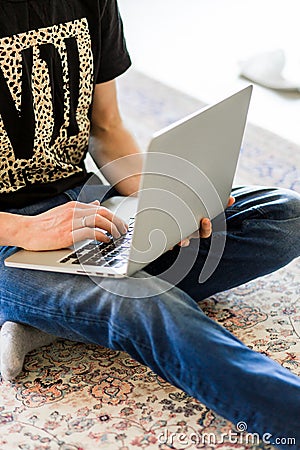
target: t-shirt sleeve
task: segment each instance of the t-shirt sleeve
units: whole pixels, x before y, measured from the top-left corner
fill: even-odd
[[[125,72],[130,67],[131,63],[130,57],[126,45],[123,29],[123,25],[116,0],[99,1],[102,6],[101,25],[101,53],[99,70],[96,76],[96,83],[101,83],[109,81],[115,78]]]

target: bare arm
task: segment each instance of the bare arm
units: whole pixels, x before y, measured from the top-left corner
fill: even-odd
[[[111,81],[96,86],[93,104],[91,137],[89,150],[94,160],[103,173],[106,178],[111,184],[116,186],[122,195],[131,195],[137,192],[139,187],[140,175],[142,168],[142,156],[137,144],[131,133],[125,127],[119,112],[115,81]]]
[[[101,230],[109,231],[115,238],[127,231],[124,223],[105,208],[101,207],[97,201],[88,205],[83,203],[69,202],[64,205],[59,206],[37,216],[27,216],[5,213],[0,213],[0,245],[16,246],[31,250],[49,250],[67,247],[78,241],[89,238],[101,241],[107,240],[106,236]],[[118,176],[127,179],[117,185],[123,195],[129,195],[137,191],[139,184],[139,173],[141,169],[141,163],[139,150],[133,138],[123,125],[118,109],[114,82],[109,82],[97,86],[93,108],[92,133],[91,144],[92,154],[96,162],[101,166],[128,155],[137,156],[135,160],[122,161],[122,164],[116,164],[112,174],[106,172],[105,176],[114,183],[117,179],[115,175],[119,170]],[[125,178],[133,174],[130,178]]]

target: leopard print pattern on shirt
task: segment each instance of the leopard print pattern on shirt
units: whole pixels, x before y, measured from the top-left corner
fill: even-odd
[[[32,48],[33,59],[32,76],[31,81],[35,122],[35,131],[32,157],[28,159],[21,159],[16,157],[3,121],[0,114],[0,144],[1,148],[0,159],[0,193],[8,193],[13,192],[27,185],[54,181],[82,171],[78,165],[82,159],[88,144],[90,125],[88,114],[92,99],[93,87],[93,57],[87,19],[79,19],[73,21],[0,39],[0,66],[18,114],[21,114],[22,78],[22,53],[24,49]],[[53,45],[60,56],[63,75],[62,83],[64,96],[64,122],[59,131],[54,143],[51,143],[54,125],[53,103],[48,66],[40,56],[40,45],[49,44]],[[69,136],[67,131],[70,121],[70,100],[68,55],[65,40],[69,38],[75,38],[77,44],[79,59],[79,95],[76,113],[76,120],[79,131],[75,136]]]

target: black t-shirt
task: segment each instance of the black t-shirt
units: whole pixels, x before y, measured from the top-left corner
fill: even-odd
[[[0,0],[0,210],[24,206],[54,195],[85,181],[87,177],[83,162],[87,151],[90,128],[91,107],[95,84],[105,82],[113,79],[125,71],[130,65],[130,60],[125,43],[122,24],[116,0]]]

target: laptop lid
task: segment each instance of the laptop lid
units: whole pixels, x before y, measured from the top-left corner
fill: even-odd
[[[230,195],[244,133],[252,89],[251,85],[218,103],[203,109],[158,132],[152,139],[144,163],[143,174],[140,188],[133,240],[129,260],[128,271],[129,275],[143,268],[177,243],[197,230],[203,217],[214,218],[225,210]]]

